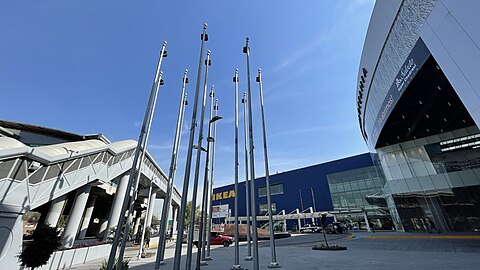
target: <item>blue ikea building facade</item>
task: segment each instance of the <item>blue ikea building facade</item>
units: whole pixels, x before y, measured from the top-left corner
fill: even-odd
[[[315,212],[334,211],[334,206],[327,177],[334,174],[374,166],[371,153],[366,153],[358,155],[289,171],[275,174],[270,176],[270,183],[271,191],[272,213],[276,214],[284,210],[287,214],[298,209],[301,211],[312,207]],[[246,189],[245,181],[238,183],[238,195],[234,191],[234,184],[214,188],[212,206],[229,204],[229,215],[234,216],[234,197],[238,197],[239,216],[246,216]],[[265,184],[265,177],[255,179],[256,212],[257,216],[264,215],[268,212]],[[287,230],[294,230],[297,228],[297,220],[287,220]],[[224,222],[224,218],[214,218],[212,223],[217,224]]]

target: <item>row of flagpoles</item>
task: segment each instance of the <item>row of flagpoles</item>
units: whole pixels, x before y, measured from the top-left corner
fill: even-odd
[[[180,270],[184,229],[188,225],[188,236],[185,269],[190,270],[192,264],[193,242],[195,227],[195,217],[202,151],[206,152],[203,188],[203,195],[201,199],[201,209],[195,269],[199,270],[201,265],[207,265],[207,260],[211,260],[210,253],[210,239],[212,220],[212,203],[216,132],[216,122],[222,118],[218,114],[218,100],[214,100],[214,85],[211,86],[208,126],[208,130],[205,149],[202,145],[204,138],[203,132],[207,95],[208,75],[209,67],[212,63],[209,49],[203,61],[205,44],[208,40],[207,24],[204,24],[201,36],[201,45],[191,123],[181,201],[178,222],[178,228],[173,265],[173,270]],[[164,41],[160,54],[147,106],[136,149],[127,187],[128,192],[123,201],[122,210],[127,215],[121,215],[118,221],[108,262],[107,269],[112,270],[116,261],[116,270],[121,269],[130,223],[125,221],[130,220],[137,195],[140,176],[140,169],[144,160],[159,89],[163,84],[161,66],[163,58],[167,56],[166,43]],[[247,224],[247,252],[246,261],[253,260],[253,270],[259,270],[259,264],[255,185],[255,170],[252,103],[252,97],[250,79],[250,55],[249,38],[247,37],[243,52],[246,56],[247,68],[247,93],[243,94],[242,101],[244,112],[245,172]],[[169,215],[169,206],[172,200],[173,184],[175,177],[185,108],[187,104],[186,85],[188,83],[187,70],[185,70],[182,82],[182,87],[175,134],[168,177],[167,188],[160,220],[160,233],[155,265],[156,270],[160,269],[164,263],[167,223]],[[259,68],[256,80],[259,85],[266,182],[267,202],[269,221],[271,260],[267,267],[271,268],[280,268],[276,258],[269,178],[269,170],[261,71]],[[237,68],[233,78],[235,93],[235,162],[234,166],[235,186],[234,212],[235,218],[234,228],[235,254],[232,269],[244,269],[240,264],[239,253],[238,192],[238,100],[238,93],[239,73]],[[193,190],[189,225],[185,223],[187,201],[193,153],[193,149],[197,149],[193,183]],[[203,64],[205,67],[198,139],[196,146],[194,142],[200,93],[200,88]],[[147,226],[145,218],[138,257],[142,255],[145,230]],[[248,140],[247,137],[247,121],[248,123]]]

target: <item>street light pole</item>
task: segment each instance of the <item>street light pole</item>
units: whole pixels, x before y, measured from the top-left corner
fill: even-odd
[[[195,221],[196,203],[198,187],[199,179],[199,173],[201,160],[201,156],[203,137],[203,131],[205,111],[208,76],[208,68],[211,64],[210,57],[211,53],[209,49],[207,52],[207,57],[205,61],[205,65],[206,67],[205,72],[204,85],[202,105],[201,112],[199,130],[198,140],[197,145],[198,149],[197,151],[195,171],[194,176],[194,180],[192,198],[192,203],[190,219],[189,233],[186,258],[186,270],[191,270],[193,240],[195,227]]]
[[[250,212],[249,191],[248,160],[247,137],[247,114],[246,105],[247,101],[246,96],[246,92],[244,92],[242,100],[244,116],[243,118],[244,126],[244,145],[245,167],[245,177],[246,199],[246,207],[247,229],[247,256],[245,257],[245,261],[249,261],[253,260],[252,255],[251,243],[251,239],[250,218],[251,220]]]
[[[259,84],[260,100],[262,121],[263,137],[264,153],[266,181],[267,202],[269,222],[270,238],[271,260],[270,264],[267,266],[270,268],[281,268],[280,264],[277,262],[276,257],[274,230],[272,213],[271,202],[271,196],[269,176],[269,170],[268,155],[267,146],[266,131],[265,122],[264,103],[262,87],[262,81],[261,70],[259,67],[258,74],[256,80]]]
[[[166,238],[166,231],[170,205],[171,205],[173,186],[174,181],[177,167],[178,153],[179,148],[181,139],[181,131],[183,123],[184,117],[185,106],[187,105],[187,95],[185,92],[186,85],[188,82],[188,70],[185,70],[184,75],[182,81],[182,85],[181,96],[177,120],[177,122],[172,152],[166,195],[164,201],[162,209],[162,214],[160,220],[160,232],[155,265],[155,269],[160,269],[160,265],[164,264],[164,258]]]
[[[250,52],[249,43],[249,39],[247,36],[245,48],[244,46],[242,51],[246,54],[247,62],[247,82],[248,90],[249,128],[249,136],[250,158],[250,174],[251,184],[250,182],[251,193],[252,227],[253,259],[253,266],[254,270],[259,270],[258,238],[257,228],[256,207],[255,184],[254,152],[253,129],[252,106],[251,90],[250,77],[250,62],[249,58]]]
[[[215,156],[216,134],[216,122],[214,122],[213,125],[213,132],[212,153],[212,162],[210,174],[211,173],[210,179],[209,200],[208,224],[207,225],[207,235],[209,236],[211,235],[212,213],[212,198],[213,194],[214,178],[214,170]],[[207,237],[207,248],[205,260],[212,260],[211,256],[210,255],[210,243],[211,237]],[[218,99],[217,100],[216,98],[214,107],[215,115],[216,116],[218,116]]]
[[[194,105],[192,113],[192,117],[190,131],[186,162],[182,194],[180,210],[179,214],[178,227],[174,260],[173,270],[180,270],[182,246],[183,237],[185,221],[185,215],[186,209],[190,175],[192,154],[193,150],[193,146],[195,135],[195,129],[197,122],[196,118],[197,113],[199,90],[200,90],[201,74],[203,62],[203,57],[204,43],[208,40],[208,36],[206,32],[207,24],[205,23],[203,27],[203,31],[201,35],[201,41],[200,57],[198,68],[196,86],[194,101]]]
[[[235,147],[235,167],[234,165],[235,178],[234,191],[235,189],[234,208],[234,230],[235,248],[234,263],[231,269],[243,269],[239,262],[239,250],[238,215],[238,168],[239,164],[238,159],[238,83],[239,79],[238,78],[238,69],[235,69],[235,75],[233,79],[235,86],[235,99],[234,97],[235,103],[235,137],[234,141]]]
[[[162,47],[157,65],[157,67],[152,86],[144,117],[144,118],[136,148],[133,162],[126,190],[128,195],[124,197],[122,204],[121,212],[117,225],[112,245],[109,256],[109,259],[107,265],[107,270],[112,270],[120,238],[121,232],[121,228],[125,220],[125,212],[127,208],[130,197],[130,193],[134,180],[139,169],[137,170],[140,154],[144,140],[145,135],[147,132],[146,128],[148,119],[151,112],[152,102],[157,88],[159,83],[160,70],[162,61],[167,54],[166,50],[165,50],[167,42],[165,40]],[[143,148],[145,149],[146,143]]]
[[[197,248],[196,269],[199,269],[201,265],[206,265],[205,252],[205,247],[206,231],[208,199],[208,192],[209,182],[208,177],[210,157],[210,146],[213,138],[211,138],[211,125],[222,117],[217,116],[213,118],[214,91],[214,87],[212,86],[210,94],[210,114],[208,128],[206,155],[204,175],[204,181],[202,202],[201,215],[201,219],[199,229],[199,240]]]

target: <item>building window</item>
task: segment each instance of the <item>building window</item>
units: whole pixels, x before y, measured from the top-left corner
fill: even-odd
[[[264,203],[266,204],[259,204],[259,210],[260,214],[266,214],[268,210],[268,204]],[[275,214],[277,210],[276,209],[276,203],[271,203],[272,213],[273,214]]]
[[[270,189],[271,195],[277,195],[284,194],[283,189],[283,184],[277,184],[273,185],[270,185]],[[267,195],[266,186],[262,187],[259,187],[258,190],[258,196],[261,197],[266,197]]]

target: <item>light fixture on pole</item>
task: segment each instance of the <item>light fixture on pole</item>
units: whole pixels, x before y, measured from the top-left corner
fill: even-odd
[[[258,71],[258,75],[256,78],[256,80],[259,84],[260,101],[261,109],[262,122],[263,138],[264,152],[266,188],[267,198],[267,202],[269,222],[270,239],[271,261],[268,267],[271,268],[281,268],[280,264],[276,261],[276,254],[274,232],[273,219],[272,215],[271,198],[270,186],[269,175],[269,169],[268,156],[266,134],[265,119],[264,110],[264,106],[262,86],[262,81],[261,70],[259,67]]]
[[[166,194],[162,208],[162,214],[160,220],[160,232],[155,265],[155,269],[159,269],[160,265],[164,264],[164,257],[166,245],[166,235],[168,216],[172,198],[173,186],[174,181],[177,167],[178,156],[178,152],[180,144],[181,138],[181,131],[183,123],[184,117],[185,106],[187,105],[187,95],[185,92],[186,85],[188,82],[188,70],[185,70],[184,75],[182,79],[182,86],[180,102],[173,145],[171,160],[167,185],[167,189]],[[173,227],[174,222],[172,222]]]
[[[144,118],[136,148],[127,186],[127,191],[129,195],[138,170],[137,167],[139,162],[140,152],[142,148],[145,149],[144,139],[147,132],[147,124],[149,116],[152,112],[151,108],[152,108],[154,96],[160,81],[159,77],[161,65],[163,58],[167,56],[166,47],[167,42],[165,40],[162,47],[157,65],[157,67],[152,86],[144,117]],[[116,230],[114,236],[113,241],[108,260],[107,267],[108,270],[112,270],[120,238],[122,225],[125,221],[125,216],[121,214],[117,223]],[[121,213],[125,213],[127,209],[130,196],[125,196],[122,203]]]
[[[212,145],[212,163],[210,173],[210,179],[209,198],[209,210],[208,214],[207,233],[208,236],[211,236],[212,213],[212,199],[213,195],[214,177],[214,170],[215,156],[216,134],[216,121],[214,121],[213,124],[213,137],[207,139],[211,139]],[[210,243],[211,237],[207,237],[207,248],[205,256],[205,260],[212,260],[211,256],[210,255]],[[218,99],[217,100],[216,98],[214,107],[215,115],[216,116],[218,116]]]
[[[202,265],[207,265],[206,261],[205,252],[205,239],[207,238],[206,231],[207,216],[208,202],[208,194],[209,181],[208,177],[210,157],[211,133],[211,128],[213,123],[223,118],[219,116],[212,118],[213,114],[214,95],[214,87],[212,86],[210,94],[210,111],[209,117],[210,119],[208,127],[207,140],[207,147],[205,163],[203,192],[201,211],[201,216],[199,230],[199,237],[197,250],[196,265],[196,270]]]
[[[244,116],[243,118],[244,126],[244,145],[245,167],[245,178],[246,200],[246,204],[247,236],[247,256],[245,257],[245,261],[249,261],[253,260],[252,256],[251,241],[251,236],[250,221],[251,219],[250,212],[249,179],[248,165],[247,132],[247,112],[246,105],[247,101],[246,96],[246,92],[244,92],[242,100]]]
[[[247,72],[248,100],[249,132],[249,138],[250,160],[250,177],[251,181],[250,184],[251,192],[250,197],[251,195],[252,232],[253,254],[253,266],[254,270],[259,270],[258,238],[257,227],[256,207],[255,184],[255,178],[254,155],[253,127],[252,109],[252,105],[250,77],[250,62],[249,58],[250,52],[249,43],[249,39],[247,36],[245,48],[244,46],[242,51],[246,54],[247,62]]]
[[[186,270],[191,268],[192,257],[193,241],[195,226],[195,215],[197,194],[199,182],[199,174],[201,159],[201,151],[197,150],[196,162],[195,167],[193,188],[192,197],[192,204],[190,217],[190,224],[189,228],[187,245],[186,264]],[[206,101],[207,91],[208,75],[209,67],[211,63],[210,57],[211,53],[209,49],[207,52],[207,57],[205,61],[205,73],[203,95],[200,120],[199,131],[197,146],[200,149],[202,149],[203,135],[203,131]]]
[[[235,244],[234,263],[231,269],[243,269],[239,262],[239,249],[238,216],[238,196],[235,194],[238,194],[238,168],[239,164],[238,159],[238,81],[239,83],[238,74],[238,68],[235,71],[235,76],[233,77],[233,81],[235,85],[235,99],[234,97],[235,103],[235,135],[234,142],[235,148],[234,171],[235,175],[234,176],[235,180],[234,187],[235,192],[234,205],[234,236]]]
[[[196,85],[195,96],[193,101],[194,105],[192,113],[192,117],[190,131],[186,162],[185,170],[182,193],[181,201],[178,224],[178,228],[175,251],[174,260],[173,270],[179,270],[181,262],[182,245],[185,222],[185,216],[187,201],[190,175],[192,154],[193,152],[193,146],[195,135],[195,129],[197,121],[197,112],[199,91],[200,91],[201,74],[203,62],[203,57],[204,43],[208,40],[208,36],[206,32],[207,25],[206,22],[203,26],[203,31],[201,35],[201,45]]]

